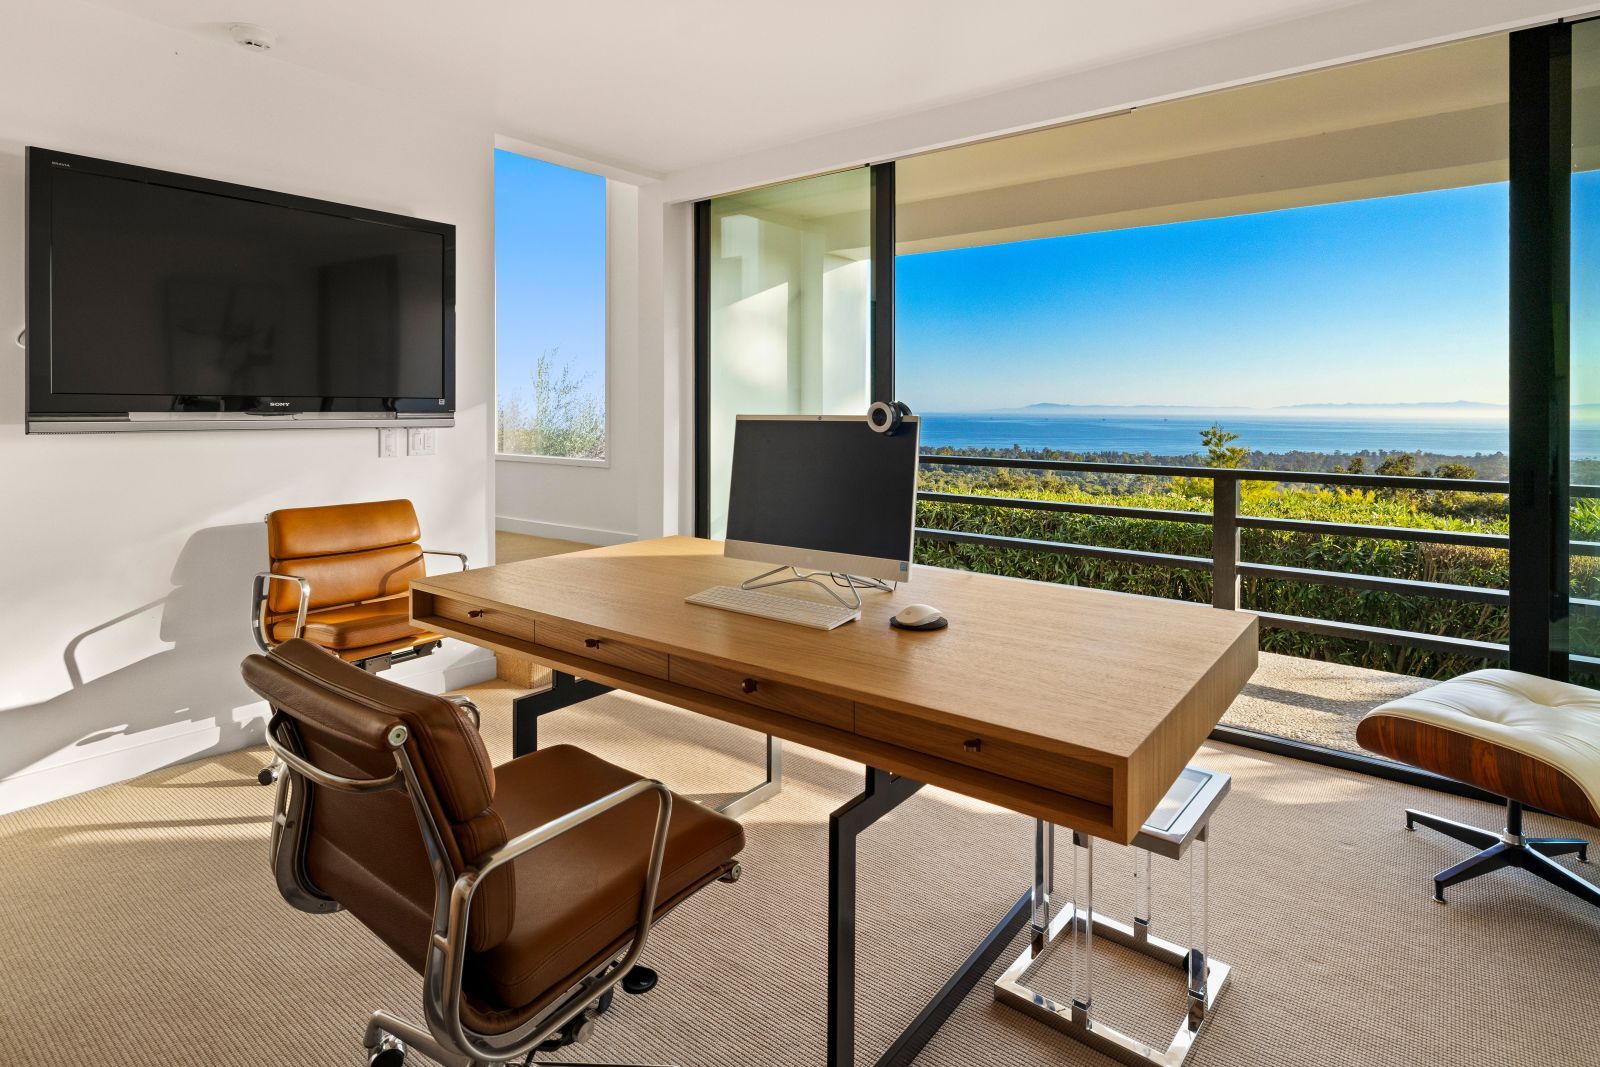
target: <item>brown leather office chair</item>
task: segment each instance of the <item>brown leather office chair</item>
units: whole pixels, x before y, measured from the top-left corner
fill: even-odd
[[[404,499],[277,510],[266,516],[269,569],[256,575],[252,600],[252,626],[258,646],[264,651],[291,638],[302,638],[370,671],[378,671],[402,660],[429,654],[440,644],[442,636],[410,625],[408,592],[411,580],[425,576],[425,555],[454,555],[467,570],[467,555],[421,548],[420,529],[413,503]]]
[[[713,881],[736,881],[744,839],[741,824],[673,794],[663,786],[570,746],[553,746],[493,767],[472,721],[457,704],[362,672],[301,639],[243,661],[244,681],[273,707],[269,743],[285,763],[272,834],[272,858],[280,892],[292,906],[316,914],[346,909],[424,976],[424,1028],[381,1010],[370,1016],[365,1041],[373,1065],[402,1064],[407,1043],[446,1065],[498,1064],[585,1038],[619,982],[632,992],[654,985],[652,973],[635,966],[653,922]]]

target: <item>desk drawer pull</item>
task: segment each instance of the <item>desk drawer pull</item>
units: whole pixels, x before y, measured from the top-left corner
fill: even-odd
[[[758,676],[747,672],[764,668],[753,662],[740,666],[727,667],[694,660],[687,657],[673,656],[670,661],[669,680],[705,693],[848,731],[854,730],[854,703],[849,698],[810,690],[770,676]]]
[[[966,752],[973,753],[981,752],[982,748],[982,742],[981,738],[970,738],[963,742],[963,748]]]
[[[467,612],[469,618],[481,618],[487,614],[486,609],[472,609]]]
[[[585,646],[591,649],[598,649],[601,645],[601,641],[599,638],[586,638],[584,642]]]

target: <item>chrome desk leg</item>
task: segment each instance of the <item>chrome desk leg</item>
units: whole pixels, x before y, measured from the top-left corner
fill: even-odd
[[[583,701],[614,691],[614,687],[553,670],[549,687],[517,697],[513,702],[513,756],[520,756],[538,750],[538,722],[541,717]],[[714,809],[736,819],[782,791],[783,752],[781,739],[766,735],[766,775],[762,782]]]
[[[1136,849],[1133,874],[1139,883],[1132,926],[1094,913],[1092,838],[1073,834],[1073,903],[1051,919],[1044,939],[1032,938],[995,985],[995,999],[1024,1011],[1121,1062],[1136,1067],[1179,1067],[1186,1061],[1203,1026],[1228,982],[1230,966],[1210,959],[1207,948],[1207,864],[1205,836],[1194,842],[1187,855],[1192,871],[1190,933],[1193,946],[1186,948],[1151,934],[1148,853]],[[1098,936],[1170,965],[1184,974],[1190,1007],[1166,1049],[1155,1048],[1110,1026],[1093,997],[1093,943]],[[1074,951],[1071,993],[1067,1002],[1060,1002],[1026,985],[1026,977],[1047,955],[1065,943]],[[1035,886],[1046,882],[1047,872],[1039,868],[1042,851],[1036,847]],[[1036,830],[1036,844],[1044,837],[1041,829]]]
[[[783,743],[781,739],[768,734],[765,739],[766,761],[766,775],[764,781],[714,809],[731,818],[737,818],[779,794],[782,789],[783,763]]]

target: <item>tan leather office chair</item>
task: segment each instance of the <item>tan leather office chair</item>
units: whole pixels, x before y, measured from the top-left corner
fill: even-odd
[[[454,555],[467,570],[466,554],[421,548],[420,529],[415,510],[409,499],[277,510],[266,517],[269,569],[256,575],[252,599],[252,625],[257,644],[264,651],[291,638],[302,638],[370,671],[383,670],[393,663],[431,653],[442,640],[440,635],[410,625],[408,585],[425,574],[425,555]]]
[[[406,1043],[451,1067],[500,1063],[584,1039],[626,975],[654,976],[635,965],[653,923],[713,880],[736,881],[744,839],[741,824],[675,795],[659,784],[570,746],[553,746],[494,767],[465,709],[448,700],[402,687],[357,669],[300,639],[243,661],[244,681],[273,707],[268,741],[288,768],[279,785],[271,855],[281,894],[297,909],[316,913],[346,909],[424,976],[424,1028],[381,1010],[369,1019],[365,1042],[373,1065],[402,1064]]]
[[[379,672],[398,662],[431,654],[442,642],[441,635],[411,625],[409,614],[409,583],[425,574],[425,555],[457,556],[464,571],[469,564],[465,553],[423,549],[420,545],[420,528],[413,504],[404,499],[278,510],[266,515],[269,570],[256,574],[252,594],[252,633],[262,652],[290,639],[303,638],[368,671]],[[283,770],[277,760],[257,774],[260,784],[273,785]]]

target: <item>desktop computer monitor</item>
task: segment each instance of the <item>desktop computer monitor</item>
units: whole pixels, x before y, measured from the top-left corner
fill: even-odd
[[[896,434],[875,433],[864,417],[824,416],[750,416],[738,416],[735,432],[725,554],[731,557],[891,581],[908,581],[912,553],[918,461],[918,419],[907,416]]]

